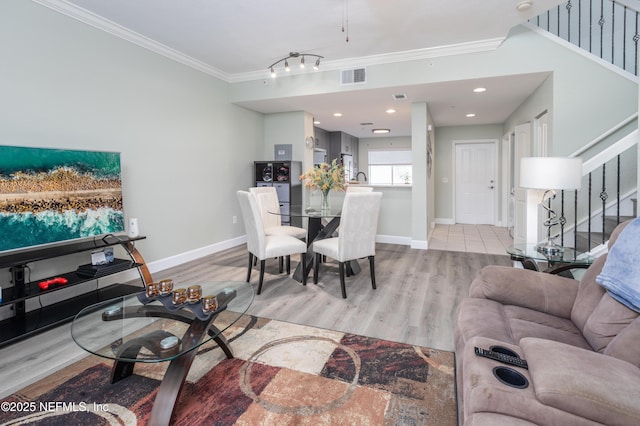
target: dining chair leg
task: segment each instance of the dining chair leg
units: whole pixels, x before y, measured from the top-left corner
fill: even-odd
[[[345,277],[345,266],[344,262],[339,262],[339,270],[341,289],[342,293],[342,297],[346,299],[347,295],[346,296]]]
[[[246,282],[250,282],[250,279],[252,270],[252,266],[254,259],[254,257],[252,253],[249,253],[249,260],[247,274]]]
[[[374,256],[372,255],[373,256],[369,256],[370,271],[372,287],[374,289],[376,289],[375,270],[374,261]]]
[[[261,260],[260,262],[260,266],[259,283],[257,294],[259,295],[261,294],[262,286],[264,278],[265,262],[265,260]]]
[[[306,286],[307,284],[306,263],[306,253],[301,253],[300,256],[300,262],[301,260],[303,274],[302,275],[302,282],[303,286]]]
[[[286,273],[289,274],[290,274],[291,269],[290,264],[290,255],[287,255],[286,258]]]
[[[315,256],[314,267],[314,284],[316,284],[318,283],[318,279],[319,273],[321,256],[320,254],[316,254]]]

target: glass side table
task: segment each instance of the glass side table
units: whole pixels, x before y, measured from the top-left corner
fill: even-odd
[[[544,272],[557,274],[577,268],[588,268],[593,262],[595,258],[588,254],[577,251],[569,247],[563,247],[560,253],[556,254],[546,254],[541,252],[536,249],[537,244],[516,244],[506,248],[507,253],[509,254],[512,260],[521,262],[524,268],[538,271],[542,270]],[[541,263],[547,263],[544,269],[539,268]]]

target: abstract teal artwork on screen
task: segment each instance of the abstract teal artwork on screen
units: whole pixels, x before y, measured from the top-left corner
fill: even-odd
[[[69,240],[96,236],[124,231],[120,153],[8,146],[0,146],[0,251],[17,249]]]

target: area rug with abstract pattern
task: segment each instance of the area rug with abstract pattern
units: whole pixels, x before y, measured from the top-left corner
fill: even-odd
[[[171,421],[172,425],[436,425],[455,425],[457,421],[453,353],[334,331],[249,316],[245,316],[224,332],[234,352],[235,359],[228,359],[213,341],[201,346],[180,395]],[[110,385],[111,361],[94,356],[90,356],[4,399],[0,424],[92,425],[143,425],[147,423],[160,381],[168,363],[136,364],[133,376]]]

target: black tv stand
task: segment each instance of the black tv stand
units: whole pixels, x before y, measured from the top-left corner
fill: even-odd
[[[0,321],[0,347],[2,347],[69,321],[84,307],[105,300],[143,290],[146,285],[153,280],[144,260],[134,245],[135,241],[147,238],[143,236],[132,238],[125,236],[108,235],[108,236],[69,242],[38,248],[17,251],[0,256],[0,269],[9,268],[13,287],[2,288],[2,300],[0,306],[13,305],[14,317]],[[34,262],[83,252],[87,252],[117,245],[122,246],[132,261],[127,262],[120,260],[123,266],[93,277],[78,273],[78,271],[66,272],[54,275],[66,279],[67,283],[63,285],[53,285],[43,291],[37,284],[54,276],[26,283],[28,264]],[[27,312],[25,303],[28,299],[93,281],[98,278],[135,268],[139,271],[142,285],[113,284],[103,288],[97,288],[88,292]]]

